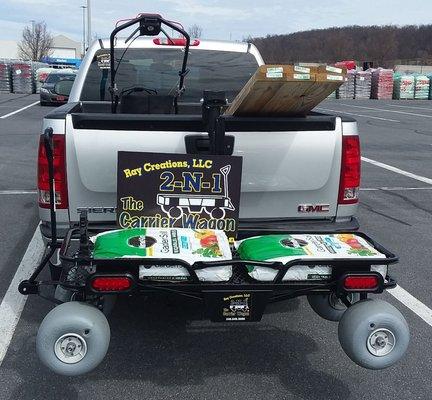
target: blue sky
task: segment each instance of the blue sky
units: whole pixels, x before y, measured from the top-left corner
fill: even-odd
[[[186,27],[196,23],[203,27],[203,37],[217,39],[227,39],[240,40],[248,35],[261,36],[268,34],[278,34],[331,26],[385,24],[422,24],[431,23],[432,7],[432,0],[377,0],[373,2],[349,0],[324,0],[318,1],[296,0],[230,0],[160,0],[154,1],[118,0],[92,0],[92,32],[100,37],[108,35],[116,20],[133,16],[140,12],[158,12],[167,18],[181,22]],[[82,19],[80,5],[85,4],[87,0],[0,0],[0,39],[11,40],[19,40],[22,28],[32,20],[45,21],[53,34],[61,33],[79,41],[82,34]]]

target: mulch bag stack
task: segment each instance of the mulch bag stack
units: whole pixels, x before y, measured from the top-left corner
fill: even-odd
[[[403,74],[395,73],[394,78],[394,84],[393,99],[414,99],[415,91],[415,79],[414,75],[410,74]]]
[[[372,76],[371,99],[380,99],[391,100],[393,95],[393,88],[394,84],[393,75],[393,70],[389,69],[378,68],[372,70]]]
[[[415,93],[414,95],[415,99],[422,100],[426,100],[429,98],[430,82],[429,77],[425,75],[419,74],[420,75],[415,75]]]
[[[430,82],[429,93],[429,99],[432,99],[432,74],[429,74],[428,77]]]
[[[52,68],[47,67],[43,66],[45,67],[40,67],[36,69],[35,70],[35,81],[36,93],[40,93],[40,89],[42,86],[47,77],[54,69]]]
[[[338,90],[338,98],[343,99],[354,99],[355,91],[355,77],[356,71],[354,70],[348,70],[347,72],[346,81],[342,84]]]
[[[357,71],[355,77],[355,98],[358,99],[369,99],[371,95],[371,79],[372,73],[368,70],[366,71]]]
[[[12,92],[12,88],[11,71],[10,64],[6,62],[0,62],[0,92],[4,93],[8,93]]]
[[[32,66],[30,62],[14,62],[11,66],[12,71],[13,89],[14,93],[30,94],[34,93],[34,84],[33,71]]]
[[[43,74],[43,70],[45,69],[48,71],[52,71],[52,68],[47,68],[48,64],[40,62],[32,62],[32,66],[34,82],[35,91],[36,93],[40,93],[40,88],[42,87],[43,83],[43,82],[46,78],[48,74],[49,73]]]

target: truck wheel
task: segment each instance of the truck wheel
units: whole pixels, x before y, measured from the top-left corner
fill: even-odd
[[[338,331],[338,335],[341,346],[347,355],[357,364],[365,368],[377,370],[386,368],[392,365],[401,359],[408,347],[410,335],[408,326],[406,321],[402,314],[393,305],[381,300],[364,300],[355,304],[346,311],[340,321]]]
[[[36,347],[37,353],[42,363],[56,373],[69,376],[74,376],[86,373],[96,368],[106,355],[110,339],[110,330],[108,322],[103,313],[96,308],[85,303],[75,302],[69,302],[57,306],[47,314],[39,328],[36,340]]]
[[[308,301],[312,309],[321,317],[327,320],[334,321],[339,321],[347,309],[346,305],[333,293],[328,294],[312,294],[307,296]],[[360,300],[360,295],[357,293],[351,293],[347,295],[348,300],[353,304]]]

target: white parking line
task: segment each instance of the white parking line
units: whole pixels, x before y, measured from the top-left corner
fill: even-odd
[[[362,161],[369,163],[382,168],[408,177],[428,184],[432,186],[432,179],[430,178],[418,175],[412,173],[392,166],[387,164],[364,157],[361,157]]]
[[[357,108],[375,111],[380,111],[392,113],[402,114],[416,116],[428,118],[432,118],[432,115],[427,115],[414,113],[403,111],[391,110],[379,108],[374,108],[363,106],[354,105],[341,103],[344,106]]]
[[[319,110],[333,112],[340,114],[344,114],[357,116],[369,118],[374,119],[382,120],[391,122],[395,122],[399,123],[400,121],[392,119],[389,119],[385,118],[359,114],[350,112],[344,112],[339,110],[335,110],[319,107],[314,108],[317,110]]]
[[[419,300],[413,296],[399,285],[392,289],[388,289],[388,292],[399,301],[412,311],[422,319],[429,325],[432,326],[432,310]]]
[[[44,246],[39,228],[38,226],[35,232],[24,255],[20,264],[0,305],[0,367],[3,361],[25,304],[28,296],[21,295],[18,291],[18,286],[21,281],[29,277],[40,259],[43,253]]]
[[[402,105],[390,104],[385,104],[388,106],[402,108],[416,109],[427,110],[432,112],[432,108],[425,107],[411,106]]]
[[[6,114],[2,116],[0,116],[0,119],[4,119],[9,117],[18,113],[35,105],[40,103],[40,101],[37,101],[31,104],[14,111],[10,113]]]
[[[387,187],[367,188],[360,188],[360,191],[406,191],[425,190],[432,190],[432,186],[428,186],[430,187]]]
[[[18,195],[31,194],[35,194],[38,192],[35,190],[0,190],[0,195]]]

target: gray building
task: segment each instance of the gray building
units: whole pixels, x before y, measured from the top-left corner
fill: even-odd
[[[64,35],[60,34],[53,37],[53,45],[52,45],[50,57],[57,58],[70,59],[74,59],[81,58],[82,54],[82,47],[81,43],[73,40]],[[0,58],[11,59],[18,59],[18,41],[6,40],[0,40]]]
[[[53,45],[52,45],[50,57],[57,58],[66,58],[68,59],[81,58],[82,52],[82,47],[81,43],[73,40],[64,35],[61,34],[53,37]]]

